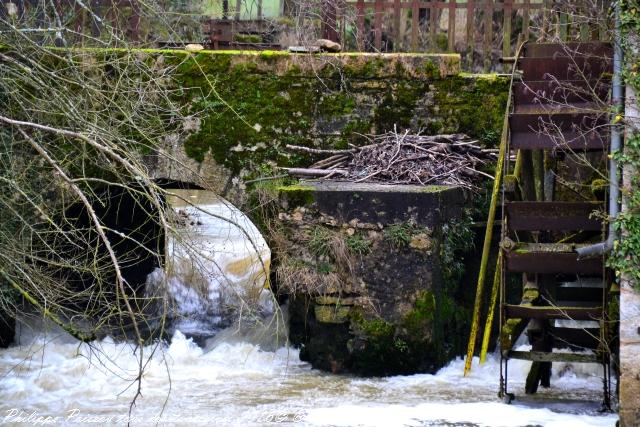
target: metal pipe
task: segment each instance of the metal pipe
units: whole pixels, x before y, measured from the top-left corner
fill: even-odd
[[[623,55],[622,51],[619,12],[619,4],[615,5],[615,21],[614,44],[612,95],[614,110],[614,121],[611,131],[609,183],[609,231],[607,240],[599,243],[576,249],[578,255],[578,259],[599,256],[609,252],[612,248],[617,235],[617,232],[614,226],[614,221],[617,217],[619,212],[619,201],[620,193],[618,167],[617,161],[615,159],[615,153],[621,149],[622,145],[622,136],[621,125],[617,123],[616,116],[622,113],[623,109],[623,100],[621,75],[622,69],[622,61]]]

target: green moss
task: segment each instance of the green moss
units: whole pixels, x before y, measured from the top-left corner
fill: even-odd
[[[444,358],[438,354],[439,347],[433,337],[436,300],[434,294],[425,291],[418,296],[412,310],[396,324],[387,321],[379,317],[367,318],[358,309],[352,309],[350,316],[352,333],[356,336],[351,342],[353,362],[353,371],[358,372],[366,372],[370,375],[389,375],[423,371],[432,371],[436,369],[435,365],[424,365],[425,360],[438,360],[437,364],[444,363]]]
[[[253,44],[261,43],[263,42],[262,38],[263,37],[258,34],[244,34],[238,33],[234,35],[234,36],[235,41],[242,43],[255,43]]]
[[[508,84],[504,78],[459,76],[440,77],[439,64],[428,58],[403,62],[394,57],[346,55],[351,59],[339,66],[308,70],[299,59],[293,60],[287,52],[236,53],[203,51],[196,54],[166,53],[166,61],[176,67],[176,80],[181,87],[193,88],[183,94],[184,101],[190,101],[191,111],[200,113],[202,121],[200,130],[185,141],[187,155],[201,162],[208,152],[219,163],[238,173],[242,170],[252,170],[266,161],[274,161],[283,166],[307,165],[312,160],[311,156],[286,152],[280,148],[287,144],[341,148],[369,143],[363,135],[394,130],[422,128],[429,133],[464,132],[483,140],[489,147],[499,140]],[[427,93],[432,94],[434,105],[426,104],[427,111],[417,114]],[[421,78],[412,77],[411,73],[417,73]]]
[[[287,206],[290,209],[301,206],[306,206],[311,205],[314,201],[314,197],[315,191],[314,187],[298,184],[294,184],[296,185],[281,186],[277,188],[281,199]]]
[[[431,108],[431,117],[442,117],[438,124],[440,133],[461,132],[480,139],[487,147],[497,147],[502,130],[502,126],[508,91],[509,79],[495,76],[491,78],[482,77],[476,78],[469,78],[458,76],[437,81],[433,83],[436,89],[434,93],[435,106]]]
[[[406,329],[408,334],[416,337],[425,335],[425,330],[430,327],[431,323],[434,319],[436,308],[436,300],[434,294],[425,290],[416,300],[414,304],[414,308],[405,316],[401,324]]]

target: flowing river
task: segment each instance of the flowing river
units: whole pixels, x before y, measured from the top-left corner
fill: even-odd
[[[299,425],[308,426],[429,426],[615,426],[617,415],[598,412],[602,386],[597,366],[555,365],[551,388],[531,397],[521,396],[529,363],[517,361],[510,362],[510,389],[519,396],[510,406],[498,399],[499,361],[493,356],[482,366],[475,365],[469,377],[463,378],[463,360],[455,360],[434,375],[423,374],[382,378],[363,378],[333,375],[314,370],[299,358],[298,350],[284,346],[285,326],[281,319],[265,327],[239,333],[225,321],[226,312],[219,307],[254,305],[262,316],[273,316],[274,306],[265,296],[264,280],[270,254],[255,227],[245,226],[254,237],[252,246],[242,243],[247,235],[221,221],[220,217],[234,218],[234,222],[242,224],[246,218],[225,202],[193,191],[184,193],[172,204],[185,221],[197,228],[189,241],[168,242],[172,259],[167,273],[154,271],[149,280],[173,302],[173,338],[143,348],[141,391],[132,408],[132,399],[136,396],[140,349],[134,351],[133,345],[108,338],[90,344],[80,344],[64,333],[40,322],[24,322],[17,332],[17,344],[0,352],[0,425],[95,425],[246,426]],[[214,255],[195,263],[188,252],[200,248]],[[193,197],[203,209],[195,210],[184,203]],[[183,333],[199,335],[198,345]],[[219,281],[220,271],[225,273],[226,281]],[[216,335],[205,341],[202,336]]]
[[[362,378],[325,374],[300,361],[296,350],[284,347],[271,351],[261,350],[259,345],[240,339],[217,340],[201,348],[177,331],[170,342],[144,348],[145,360],[149,357],[142,383],[142,392],[129,416],[130,402],[136,391],[137,357],[130,344],[116,342],[107,338],[91,346],[79,344],[64,334],[23,331],[19,345],[0,351],[0,423],[6,425],[121,425],[130,420],[132,425],[165,425],[262,426],[283,424],[294,425],[349,426],[614,426],[617,416],[597,413],[601,390],[600,380],[593,368],[577,371],[567,366],[555,370],[551,389],[542,390],[536,397],[506,405],[497,398],[499,363],[493,356],[481,367],[475,366],[468,378],[462,376],[463,362],[457,359],[434,375],[424,374],[383,378]],[[510,365],[511,390],[517,393],[523,390],[527,363],[514,361]]]

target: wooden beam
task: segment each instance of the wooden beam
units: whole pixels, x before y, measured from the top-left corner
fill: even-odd
[[[537,362],[557,362],[590,363],[599,363],[601,362],[597,354],[592,354],[561,353],[537,352],[533,351],[528,352],[524,351],[509,351],[506,356],[511,359],[527,360]]]
[[[413,0],[411,4],[412,8],[412,14],[411,37],[411,48],[414,52],[418,50],[419,21],[419,4],[418,0]]]
[[[448,52],[455,52],[455,44],[456,22],[456,11],[457,13],[456,4],[456,0],[449,0],[448,17]]]

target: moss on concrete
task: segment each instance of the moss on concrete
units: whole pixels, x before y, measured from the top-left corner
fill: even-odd
[[[458,77],[459,57],[452,55],[389,54],[385,55],[351,54],[329,55],[293,55],[286,52],[219,52],[205,51],[186,55],[182,52],[164,51],[163,56],[165,65],[176,67],[176,83],[183,88],[182,100],[189,103],[193,111],[203,112],[200,129],[185,141],[185,150],[189,156],[200,161],[210,152],[216,161],[236,173],[245,170],[251,171],[265,161],[275,161],[281,165],[297,166],[308,163],[310,156],[287,153],[283,148],[286,143],[317,147],[344,148],[351,144],[361,145],[368,141],[360,135],[373,132],[378,133],[399,129],[426,130],[430,132],[464,132],[481,139],[488,145],[497,142],[501,128],[508,83],[507,78],[465,75]]]
[[[351,330],[354,335],[349,344],[352,359],[350,368],[353,372],[371,375],[392,375],[419,372],[434,372],[448,359],[449,355],[443,352],[443,346],[434,330],[449,320],[438,316],[438,300],[435,294],[424,290],[416,299],[411,310],[407,312],[403,318],[393,323],[378,317],[368,318],[355,308],[351,310]]]

